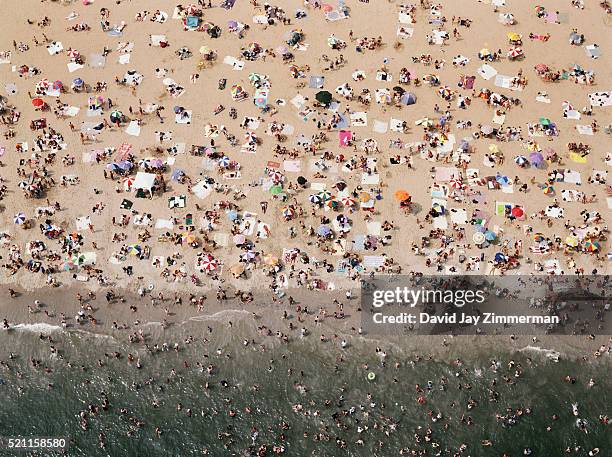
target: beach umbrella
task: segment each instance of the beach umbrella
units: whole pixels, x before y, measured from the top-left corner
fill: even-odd
[[[303,176],[299,176],[297,179],[298,184],[302,186],[303,186],[308,182],[306,178]]]
[[[256,257],[256,253],[252,250],[247,250],[240,255],[240,258],[245,261],[249,262],[255,259]]]
[[[351,197],[347,196],[343,196],[341,200],[342,204],[346,206],[351,206],[355,205],[356,201]]]
[[[277,195],[282,193],[283,191],[282,186],[277,184],[270,187],[270,193],[273,195]]]
[[[449,183],[451,188],[456,189],[461,189],[464,187],[461,179],[454,178],[449,181]]]
[[[512,25],[515,23],[515,19],[512,13],[500,13],[499,18],[499,22],[505,25]]]
[[[295,209],[291,207],[285,207],[282,212],[283,217],[286,218],[292,218],[295,214]]]
[[[72,256],[71,261],[74,265],[78,266],[82,265],[85,261],[86,260],[85,255],[81,254],[76,254]]]
[[[528,158],[523,155],[519,155],[514,158],[515,163],[516,163],[520,166],[522,166],[528,163]]]
[[[395,199],[401,202],[409,199],[410,198],[410,194],[407,191],[403,190],[397,190],[394,194]]]
[[[327,225],[321,225],[317,228],[316,232],[318,236],[320,236],[324,237],[329,236],[332,232],[331,228]]]
[[[400,98],[400,101],[402,104],[409,105],[415,104],[417,100],[415,94],[408,92],[403,92]]]
[[[581,39],[579,34],[574,31],[573,31],[569,34],[569,38],[570,44],[581,44]]]
[[[543,73],[548,71],[549,69],[549,67],[545,64],[542,63],[535,65],[535,67],[534,67],[537,72]]]
[[[72,269],[76,266],[75,265],[72,261],[73,260],[65,259],[62,265],[62,269],[65,271],[67,271]]]
[[[508,57],[513,59],[523,55],[524,52],[523,52],[522,48],[518,47],[513,47],[509,49],[507,55]]]
[[[238,212],[235,210],[231,210],[226,213],[226,214],[229,220],[232,221],[232,222],[237,220],[238,218]]]
[[[211,255],[209,254],[203,255],[205,256],[200,257],[198,261],[198,265],[201,271],[205,271],[208,272],[216,270],[218,267],[218,263],[216,259]]]
[[[51,88],[51,83],[46,79],[43,79],[38,82],[35,87],[36,91],[46,91],[50,86]]]
[[[596,241],[591,239],[587,239],[584,244],[585,250],[589,252],[595,252],[599,251],[600,247],[600,243]]]
[[[531,161],[532,166],[538,167],[543,161],[544,160],[542,154],[539,152],[535,151],[531,153],[530,153],[529,157],[530,163]]]
[[[187,12],[187,13],[191,15],[198,11],[198,6],[195,4],[193,3],[186,5],[185,9]]]
[[[359,195],[359,201],[364,203],[369,201],[371,198],[370,194],[367,192],[361,192]]]
[[[123,178],[124,189],[128,190],[128,192],[131,188],[135,180],[135,178],[131,176],[130,176]]]
[[[117,110],[115,110],[110,113],[110,121],[114,123],[121,122],[124,116],[124,115],[121,111]]]
[[[486,240],[486,239],[484,234],[480,232],[475,232],[473,235],[472,239],[473,241],[476,245],[479,245],[483,244]]]
[[[552,124],[550,120],[550,119],[542,117],[539,120],[540,125],[544,126],[546,127],[551,125]]]
[[[516,206],[512,208],[511,213],[515,218],[520,218],[524,216],[524,212],[523,208],[519,207],[520,206]]]
[[[275,183],[277,183],[281,182],[284,178],[283,174],[281,172],[274,170],[273,170],[269,172],[268,175]]]
[[[75,49],[71,48],[70,48],[67,50],[67,54],[69,58],[74,59],[78,58],[80,54],[80,52]]]
[[[254,103],[257,107],[261,108],[265,108],[267,106],[269,93],[267,89],[261,88],[260,88],[256,90],[254,97]]]
[[[565,244],[571,247],[577,247],[579,243],[579,241],[577,237],[573,236],[567,236],[565,240]]]
[[[311,203],[315,204],[319,204],[322,200],[320,196],[316,194],[312,194],[308,197],[308,201]]]
[[[127,250],[128,254],[135,255],[140,255],[142,252],[142,248],[140,245],[136,244],[132,244],[127,247]]]
[[[500,263],[504,262],[504,263],[508,261],[508,257],[501,252],[499,252],[495,254],[494,259],[495,262]]]
[[[330,200],[332,197],[331,193],[330,192],[326,190],[321,190],[317,195],[324,201]]]
[[[244,90],[241,85],[233,85],[231,89],[231,95],[234,99],[235,98],[242,96],[244,94]]]
[[[229,20],[227,24],[228,24],[228,28],[233,29],[234,29],[238,27],[238,22],[234,20]]]
[[[487,48],[482,48],[479,52],[479,56],[482,57],[487,56],[491,54],[491,51]]]
[[[543,233],[539,233],[539,232],[534,234],[533,238],[535,242],[539,243],[545,240],[545,237]]]
[[[84,81],[82,79],[77,77],[73,81],[73,85],[76,87],[82,87],[84,85]]]
[[[13,220],[16,225],[22,225],[24,224],[26,220],[26,215],[22,212],[20,212],[16,214],[15,215],[13,219]]]
[[[543,187],[543,193],[547,195],[553,195],[555,192],[554,187],[550,185],[547,185]]]
[[[327,106],[331,103],[332,99],[332,94],[328,91],[320,91],[315,95],[315,99],[320,103],[326,106]]]
[[[171,178],[174,181],[178,181],[185,175],[185,171],[183,169],[177,168],[175,169],[174,169],[172,173]]]
[[[254,85],[257,83],[258,83],[263,80],[263,79],[262,75],[258,74],[253,72],[254,73],[250,73],[248,77],[249,81]]]
[[[519,34],[515,32],[509,32],[508,34],[507,32],[507,36],[510,41],[519,41],[522,39],[522,35]]]
[[[228,166],[230,162],[230,158],[227,156],[222,156],[218,161],[218,165],[221,167],[225,168]]]
[[[488,241],[494,241],[497,237],[497,236],[493,231],[487,230],[484,234],[485,239]]]
[[[58,80],[56,80],[53,84],[52,86],[54,90],[63,90],[64,87],[62,81]]]
[[[46,103],[45,103],[43,99],[39,98],[35,98],[32,100],[32,104],[34,107],[39,109],[45,106]]]
[[[339,201],[334,198],[331,199],[326,201],[326,206],[331,207],[329,208],[336,209],[339,205]]]

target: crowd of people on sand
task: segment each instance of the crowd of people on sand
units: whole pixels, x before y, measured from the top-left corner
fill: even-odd
[[[71,316],[41,299],[27,305],[28,320],[45,319],[65,327],[101,327],[127,333],[129,342],[153,354],[173,350],[179,353],[196,338],[160,344],[150,341],[141,324],[151,309],[164,309],[163,328],[171,327],[175,308],[205,312],[215,293],[218,305],[234,300],[245,310],[268,300],[296,314],[295,322],[284,310],[279,325],[260,324],[258,338],[243,343],[266,351],[268,338],[283,344],[309,336],[348,350],[350,337],[363,334],[356,323],[347,334],[324,331],[323,322],[347,322],[349,311],[359,309],[352,291],[374,274],[505,274],[596,275],[607,272],[609,230],[600,206],[612,196],[606,169],[612,161],[599,153],[612,132],[605,110],[612,104],[610,92],[589,92],[596,73],[577,64],[570,69],[552,70],[546,63],[532,62],[517,31],[525,28],[505,6],[478,13],[501,24],[490,28],[490,37],[508,37],[509,50],[481,48],[488,39],[474,35],[478,20],[445,12],[453,6],[421,0],[418,5],[386,5],[386,12],[400,18],[397,36],[358,37],[349,25],[326,36],[324,24],[347,21],[375,6],[365,1],[351,9],[308,0],[297,10],[251,0],[249,6],[201,1],[176,7],[175,13],[142,11],[125,21],[123,2],[99,8],[85,0],[65,18],[69,26],[56,24],[58,3],[41,3],[42,19],[29,19],[20,27],[43,38],[12,40],[12,49],[0,51],[0,59],[15,66],[12,74],[5,73],[7,97],[0,98],[4,142],[0,147],[0,216],[6,224],[0,227],[1,280],[39,287],[63,287],[76,283],[98,291],[76,296],[77,315]],[[569,54],[584,46],[594,68],[607,57],[576,28],[561,23],[562,13],[515,6],[542,23],[547,33],[528,32],[533,46],[552,46],[567,29],[571,37],[561,47]],[[102,294],[107,304],[126,303],[136,320],[121,322],[106,315],[100,325],[96,296]],[[196,367],[213,378],[217,366],[186,360],[165,379],[148,380],[159,388]],[[293,298],[295,288],[325,297],[346,289],[345,298],[317,307]],[[102,391],[99,402],[80,412],[80,426],[87,431],[91,417],[110,409],[109,396]],[[506,374],[494,360],[491,369],[502,377],[491,384],[490,395],[495,397],[495,383],[516,383],[523,369],[512,362]],[[142,48],[159,66],[151,73],[130,69]],[[510,426],[531,413],[527,406],[498,415],[497,422]],[[123,357],[138,370],[143,365],[138,355],[117,352],[97,361],[98,366]],[[410,55],[408,43],[415,43],[423,24],[432,29],[422,40],[429,49]],[[557,96],[565,81],[571,81],[571,96],[585,105],[581,110]],[[120,409],[133,434],[146,425],[128,409]],[[449,380],[443,378],[429,387],[415,386],[419,404],[428,389],[444,389]],[[415,444],[439,440],[427,426],[415,435]],[[398,427],[398,420],[385,418],[371,424],[391,433]],[[349,443],[324,430],[306,439]],[[77,76],[85,64],[101,73],[89,82]],[[569,130],[589,136],[589,143],[572,139],[562,146]],[[584,357],[598,358],[611,351],[610,341]],[[127,300],[121,290],[138,287],[139,300]],[[572,1],[576,15],[591,14],[581,1]],[[152,31],[134,44],[132,29]],[[49,52],[35,62],[27,62],[41,46]],[[446,49],[458,47],[456,57],[446,66]],[[283,433],[270,451],[284,453]],[[199,106],[194,95],[204,84],[206,97]],[[30,359],[32,367],[51,373],[42,361]],[[217,83],[206,73],[227,68]],[[383,349],[376,349],[382,365],[391,366]],[[469,403],[461,422],[468,426],[472,423]],[[150,83],[162,88],[162,96],[152,96]],[[531,82],[523,68],[531,68],[539,78]],[[174,292],[171,298],[164,289],[194,290],[191,294]],[[423,354],[408,362],[416,366],[428,359]],[[308,414],[304,405],[295,404],[295,414]],[[540,117],[524,108],[536,102]],[[440,413],[430,411],[431,421],[445,420]],[[376,394],[368,394],[363,403],[377,403]],[[227,431],[220,439],[229,444],[235,438]],[[608,2],[600,2],[606,16],[612,12]],[[56,353],[52,336],[41,336]],[[67,62],[68,72],[59,70],[58,59]],[[19,292],[10,288],[9,295],[18,300]],[[303,379],[295,387],[309,391]],[[17,324],[4,319],[4,330]],[[505,77],[495,67],[514,72]],[[569,124],[585,116],[586,124]],[[174,30],[157,27],[167,21]],[[459,378],[463,362],[455,361]],[[342,396],[327,401],[342,404]],[[107,446],[102,431],[99,446]],[[231,357],[220,348],[216,355]]]

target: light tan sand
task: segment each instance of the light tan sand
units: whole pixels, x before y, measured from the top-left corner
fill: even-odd
[[[514,241],[523,240],[520,262],[523,272],[534,272],[532,263],[558,258],[564,271],[572,274],[562,250],[543,256],[529,254],[533,235],[522,232],[524,223],[551,238],[558,236],[564,240],[569,233],[563,224],[582,225],[581,210],[600,211],[606,221],[606,185],[591,185],[587,181],[593,170],[608,170],[604,161],[610,138],[602,129],[610,122],[609,108],[595,108],[592,117],[583,115],[580,121],[562,119],[561,103],[568,99],[578,110],[587,105],[589,92],[609,90],[610,64],[606,38],[610,33],[603,10],[593,1],[583,10],[572,8],[569,1],[558,7],[570,15],[568,24],[547,24],[534,13],[535,3],[510,1],[500,11],[514,13],[517,25],[501,26],[491,5],[474,1],[446,1],[442,11],[451,37],[446,46],[427,46],[425,35],[435,27],[428,24],[429,10],[417,9],[413,38],[401,40],[402,47],[394,49],[399,2],[350,2],[350,19],[327,23],[321,10],[307,9],[308,19],[296,20],[293,16],[301,1],[283,4],[293,24],[263,27],[252,23],[252,16],[263,11],[240,0],[230,12],[218,7],[204,10],[204,18],[222,27],[223,35],[213,40],[204,32],[184,32],[179,21],[170,18],[163,24],[134,21],[137,11],[161,9],[172,15],[174,4],[167,2],[97,2],[90,6],[26,0],[4,8],[1,48],[11,50],[13,40],[30,44],[29,52],[12,51],[11,64],[0,66],[3,82],[16,83],[20,94],[7,98],[22,114],[14,138],[0,142],[6,148],[1,174],[9,190],[2,201],[1,226],[12,238],[1,254],[6,262],[9,245],[17,246],[27,262],[26,241],[44,238],[37,227],[44,217],[34,222],[34,228],[25,231],[13,224],[13,216],[21,211],[33,219],[35,207],[45,206],[45,199],[24,199],[16,171],[20,159],[29,159],[30,153],[16,154],[15,143],[26,140],[32,149],[36,133],[28,129],[31,120],[44,116],[51,126],[63,134],[69,149],[58,152],[56,163],[47,167],[57,184],[63,174],[76,174],[80,179],[79,186],[52,187],[46,196],[52,202],[61,202],[62,210],[49,219],[69,233],[75,231],[75,217],[91,215],[94,232],[82,231],[85,241],[81,251],[92,251],[92,242],[97,243],[97,266],[118,286],[155,284],[180,291],[192,286],[187,281],[165,284],[149,260],[138,261],[134,256],[121,265],[108,264],[108,258],[124,244],[138,243],[139,226],[112,227],[111,218],[120,216],[119,203],[125,198],[131,199],[140,213],[152,213],[153,219],[175,217],[183,221],[186,213],[193,213],[196,225],[202,213],[194,208],[210,209],[217,200],[232,198],[213,193],[203,201],[188,193],[187,186],[170,181],[170,171],[164,175],[169,184],[166,194],[149,199],[134,199],[134,194],[114,191],[123,185],[102,178],[104,164],[82,164],[81,153],[131,142],[136,160],[153,155],[145,149],[158,146],[154,131],[173,131],[173,140],[162,143],[164,149],[176,143],[205,144],[204,124],[225,125],[243,144],[245,131],[238,126],[244,116],[259,116],[247,76],[252,72],[268,75],[272,84],[270,102],[280,98],[288,101],[299,92],[313,101],[316,89],[295,87],[309,79],[293,79],[279,57],[247,62],[244,71],[234,71],[221,62],[226,55],[238,57],[240,49],[255,41],[272,50],[283,44],[290,29],[302,29],[309,50],[294,52],[296,66],[310,66],[310,75],[325,75],[325,89],[334,92],[335,87],[349,80],[356,93],[362,88],[396,87],[400,68],[407,67],[420,77],[427,73],[438,73],[443,84],[455,89],[460,74],[474,75],[481,64],[476,55],[480,47],[508,50],[507,31],[522,32],[526,60],[510,63],[506,58],[492,64],[502,74],[514,76],[521,68],[529,83],[522,93],[499,88],[477,76],[475,88],[489,88],[521,99],[523,106],[507,111],[505,125],[521,128],[527,140],[527,124],[547,116],[560,127],[560,136],[550,142],[536,137],[542,148],[554,147],[566,165],[549,165],[549,169],[568,168],[581,172],[583,184],[578,189],[597,198],[596,203],[560,202],[566,211],[564,219],[554,220],[549,228],[540,218],[512,224],[494,215],[488,228],[500,227]],[[368,111],[368,127],[351,127],[358,139],[375,138],[382,152],[378,154],[383,200],[378,202],[372,220],[397,224],[389,247],[357,254],[385,254],[404,270],[436,271],[424,266],[426,258],[434,259],[440,240],[433,240],[427,256],[415,256],[409,247],[431,231],[431,224],[418,225],[432,205],[428,189],[433,182],[431,168],[440,164],[414,157],[414,169],[389,165],[389,156],[408,152],[388,149],[389,139],[400,137],[405,142],[420,141],[424,132],[413,123],[423,116],[434,117],[434,102],[446,109],[435,88],[404,86],[417,95],[418,104],[402,108],[372,104]],[[283,161],[273,155],[274,139],[263,134],[270,119],[294,125],[296,133],[315,134],[315,124],[301,120],[289,102],[272,117],[266,115],[256,134],[263,140],[256,154],[244,154],[228,145],[222,135],[217,140],[220,150],[241,163],[242,180],[227,181],[210,171],[219,182],[240,188],[247,196],[236,203],[271,226],[272,237],[257,241],[256,250],[281,257],[283,248],[298,247],[316,259],[324,257],[294,220],[286,224],[281,217],[284,204],[270,199],[270,193],[247,185],[263,176],[268,160]],[[154,115],[144,116],[140,137],[129,136],[115,128],[103,130],[96,141],[81,145],[79,135],[68,130],[68,120],[77,125],[97,119],[85,117],[87,94],[63,93],[60,101],[82,108],[77,117],[60,121],[51,113],[35,112],[28,96],[39,79],[62,80],[67,86],[77,75],[91,85],[98,81],[107,81],[109,90],[101,94],[127,115],[131,105],[137,118],[138,101],[164,104],[163,125]],[[533,184],[525,195],[515,186],[513,195],[478,187],[487,197],[482,203],[458,202],[448,206],[472,211],[477,208],[492,214],[496,199],[523,205],[530,216],[562,196],[560,191],[577,187],[563,183],[555,185],[557,196],[549,197]],[[533,176],[538,184],[545,181],[547,170],[519,169],[512,160],[516,154],[529,154],[519,141],[498,144],[506,161],[492,170],[481,163],[492,139],[473,140],[475,150],[470,167],[479,168],[482,177],[499,172],[528,183]],[[111,49],[105,69],[86,68],[68,74],[66,52],[51,57],[44,46],[34,46],[32,36],[43,42],[43,32],[51,40],[62,41],[65,50],[73,46],[86,57],[107,47]],[[538,78],[532,67],[540,61],[555,69],[568,68],[575,62],[596,73],[595,86],[578,85],[568,81],[547,84]],[[452,130],[458,140],[476,130],[476,124],[490,124],[494,110],[475,98],[467,111],[459,110],[452,101]],[[247,280],[232,280],[227,269],[239,259],[240,249],[230,247],[213,250],[212,254],[224,264],[223,276],[243,289],[258,288],[267,283],[258,268]],[[191,276],[195,255],[202,250],[156,242],[159,231],[149,227],[152,237],[148,242],[152,256],[166,256],[178,251]],[[339,178],[346,180],[350,191],[359,185],[360,173],[325,173],[325,179],[314,179],[308,169],[309,155],[301,153],[303,174],[313,181],[328,183],[328,188]],[[487,262],[500,247],[461,247],[465,240],[456,243],[447,265],[456,265],[459,252],[471,255],[487,254],[479,272],[492,272]],[[32,274],[22,268],[13,276],[4,268],[1,280],[28,288],[43,286],[45,274]],[[374,119],[386,121],[393,117],[406,120],[411,129],[408,135],[372,133]],[[199,48],[204,44],[217,51],[218,59],[213,67],[201,71],[197,84],[191,84],[188,76],[196,72]],[[604,56],[590,60],[582,46],[569,46],[567,37],[573,26],[586,35],[586,44],[599,43]],[[606,245],[603,241],[600,255],[573,254],[577,266],[607,272]],[[153,70],[167,67],[170,76],[187,89],[177,100],[168,96]],[[348,37],[351,29],[355,38],[383,36],[383,49],[357,54]],[[104,6],[110,8],[110,25],[124,21],[127,25],[120,39],[101,32],[99,9]],[[404,215],[393,196],[397,189],[406,189],[422,209],[418,214]],[[584,165],[567,159],[567,142],[587,142],[593,149]],[[174,168],[184,168],[195,183],[200,176],[202,160],[187,154],[177,156]],[[144,75],[144,81],[133,94],[113,81],[132,68]],[[309,217],[308,189],[291,196],[304,208],[303,222],[316,228],[320,217]],[[337,133],[332,131],[321,149],[350,156],[364,152],[338,147]],[[446,61],[442,70],[412,63],[410,58],[425,53]],[[171,111],[176,104],[194,112],[192,125],[176,125]],[[130,63],[120,66],[115,48],[118,42],[134,42]],[[348,62],[338,71],[323,71],[322,53],[336,59],[342,53]],[[353,235],[367,233],[362,211],[349,215],[354,225],[346,243],[350,246]],[[251,26],[244,40],[227,31],[227,20],[236,19]],[[10,65],[38,66],[43,73],[30,79],[19,77]],[[452,39],[452,16],[467,17],[473,21],[470,28],[458,27],[462,39]],[[248,100],[235,104],[230,97],[230,86],[241,83],[250,95]],[[375,74],[387,57],[394,80],[390,83],[375,81]],[[593,136],[577,135],[574,124],[589,124],[596,119],[601,129]],[[187,193],[187,208],[169,211],[167,197]],[[149,34],[167,34],[170,48],[149,47]],[[339,53],[325,44],[331,33],[349,44]],[[347,281],[337,274],[329,275],[318,269],[319,277],[342,288]],[[459,53],[471,58],[467,68],[455,68],[450,62]],[[60,265],[65,257],[56,241],[45,240],[48,249],[59,253],[62,260],[44,265]],[[195,55],[181,62],[173,52],[186,45]],[[65,28],[84,21],[93,28],[86,32],[68,32]],[[357,68],[367,72],[367,79],[359,84],[349,78]],[[530,41],[528,33],[552,34],[548,42]],[[546,91],[553,103],[545,104],[534,101],[538,91]],[[473,129],[457,130],[455,120],[472,120]],[[220,226],[215,232],[229,233],[230,224],[222,213]],[[75,166],[64,167],[60,161],[63,155],[75,156]],[[362,110],[356,100],[342,104],[341,109]],[[51,26],[41,29],[35,24],[45,16],[51,18]],[[73,271],[57,275],[60,282],[71,283]],[[111,243],[113,233],[125,232],[126,241]],[[106,206],[100,215],[92,213],[92,207],[100,201]],[[120,269],[129,264],[136,272],[130,279]],[[219,78],[228,78],[225,91],[216,89]],[[238,120],[229,119],[228,112],[233,105],[238,111]],[[219,103],[227,109],[217,117],[211,113]],[[267,214],[261,214],[260,201],[270,200]],[[293,225],[299,235],[290,240],[288,226]],[[468,223],[464,232],[470,243],[473,228]],[[80,14],[73,22],[65,19],[72,10]],[[215,286],[206,276],[198,274],[205,286]],[[286,180],[295,181],[297,174],[288,172]],[[295,145],[292,136],[285,143],[289,149]],[[53,107],[54,97],[43,97]],[[333,218],[336,212],[318,212]],[[330,256],[334,265],[341,257]]]

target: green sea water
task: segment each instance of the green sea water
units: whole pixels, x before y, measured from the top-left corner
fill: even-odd
[[[610,413],[609,363],[595,365],[561,360],[557,364],[544,358],[498,352],[463,360],[461,367],[450,361],[415,361],[414,355],[397,349],[389,352],[385,364],[376,354],[373,342],[355,341],[346,349],[305,339],[285,345],[279,344],[263,352],[257,343],[245,347],[241,339],[216,330],[210,334],[197,327],[186,330],[168,331],[158,342],[169,342],[171,350],[150,354],[142,344],[131,345],[109,337],[59,331],[50,333],[62,359],[51,353],[48,342],[40,339],[37,330],[0,333],[0,358],[9,364],[0,368],[0,436],[67,436],[71,445],[65,454],[43,451],[28,455],[113,456],[226,456],[273,455],[273,446],[283,446],[285,456],[391,456],[404,455],[521,456],[529,448],[534,456],[562,456],[566,447],[581,449],[572,455],[585,455],[596,447],[606,456],[612,447],[610,430],[598,417]],[[91,405],[101,406],[104,391],[110,404],[107,410],[88,415],[89,429],[79,427],[79,413]],[[142,368],[137,369],[125,359],[128,352],[140,357]],[[586,420],[586,433],[576,426],[577,417]],[[99,447],[99,432],[106,434],[106,449]],[[211,375],[195,365],[215,365]],[[183,344],[186,333],[196,336],[192,344]],[[496,373],[490,367],[492,358],[500,362]],[[578,403],[579,416],[573,415],[571,403]],[[575,384],[563,381],[567,374],[575,376]],[[31,366],[29,356],[41,362],[38,368]],[[180,340],[180,351],[172,350],[172,342]],[[138,428],[128,418],[135,417],[143,423]],[[591,377],[598,381],[594,387],[586,386]],[[118,359],[111,356],[114,350],[124,354]],[[0,455],[16,455],[8,450],[0,450]],[[369,372],[376,374],[373,381],[366,379]],[[154,431],[157,426],[163,431],[158,438]],[[491,440],[492,446],[483,446],[482,440]],[[19,354],[9,361],[9,352]],[[517,366],[522,373],[515,377]]]

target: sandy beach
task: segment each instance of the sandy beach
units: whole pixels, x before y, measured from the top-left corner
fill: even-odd
[[[531,334],[506,326],[498,335],[424,335],[402,327],[398,336],[375,335],[362,330],[361,286],[372,277],[465,276],[497,278],[513,275],[599,278],[608,289],[610,254],[608,221],[612,200],[607,174],[612,163],[612,96],[609,40],[612,6],[598,1],[521,2],[517,0],[417,2],[347,0],[326,4],[314,0],[274,3],[238,0],[176,4],[165,1],[24,0],[1,5],[5,20],[0,38],[0,314],[4,328],[0,394],[6,378],[10,402],[57,387],[51,379],[63,370],[104,391],[113,388],[113,367],[130,368],[118,383],[133,390],[169,388],[168,400],[193,391],[179,388],[183,378],[200,382],[210,357],[215,357],[222,394],[212,393],[202,410],[233,412],[232,401],[247,409],[223,382],[249,383],[249,371],[238,362],[256,352],[250,367],[262,379],[278,362],[289,374],[270,389],[295,391],[312,403],[338,409],[318,425],[297,399],[257,406],[282,422],[266,423],[268,435],[248,418],[236,428],[212,421],[218,444],[192,455],[272,455],[337,455],[324,442],[341,449],[355,445],[353,455],[420,455],[420,425],[436,422],[435,406],[414,413],[415,443],[392,443],[388,454],[378,433],[393,432],[410,407],[385,415],[394,388],[412,383],[413,372],[389,375],[391,369],[414,369],[421,360],[444,392],[445,376],[469,377],[441,400],[453,430],[471,426],[472,381],[482,402],[492,401],[499,381],[508,406],[515,395],[512,378],[528,371],[524,396],[544,371],[560,395],[549,399],[567,412],[562,450],[584,455],[602,447],[608,416],[591,392],[610,387],[595,374],[609,362],[610,336],[601,333],[608,314],[597,308],[600,325],[578,335]],[[101,455],[108,455],[105,430],[118,447],[127,433],[106,422],[97,438],[91,435],[103,395],[84,388],[75,394],[83,404],[70,404],[68,424],[80,426],[75,455],[95,455],[82,444],[96,442]],[[479,428],[479,450],[494,446],[497,455],[517,455],[548,426],[550,411],[539,410],[537,423],[515,441]],[[119,417],[130,421],[128,437],[143,427],[150,455],[170,455],[176,444],[161,436],[164,426],[142,420],[153,410],[124,407]],[[372,416],[343,425],[344,384],[327,397],[325,376],[341,383],[357,382],[351,402],[372,405]],[[530,408],[516,404],[478,416],[476,423],[507,426]],[[584,424],[564,401],[582,368],[580,401],[592,406]],[[448,455],[464,455],[465,435],[453,433],[444,447]],[[373,400],[365,377],[381,373],[381,401]],[[185,412],[170,401],[159,400],[170,418]],[[121,448],[124,455],[138,455],[139,436]],[[302,429],[314,447],[291,448]],[[306,421],[292,433],[285,422],[297,416]],[[299,363],[310,364],[305,379],[295,380]],[[415,402],[431,398],[417,385]],[[38,390],[20,386],[23,373]],[[157,409],[157,392],[146,398]],[[113,399],[113,408],[131,396]],[[173,347],[180,362],[169,358]]]

